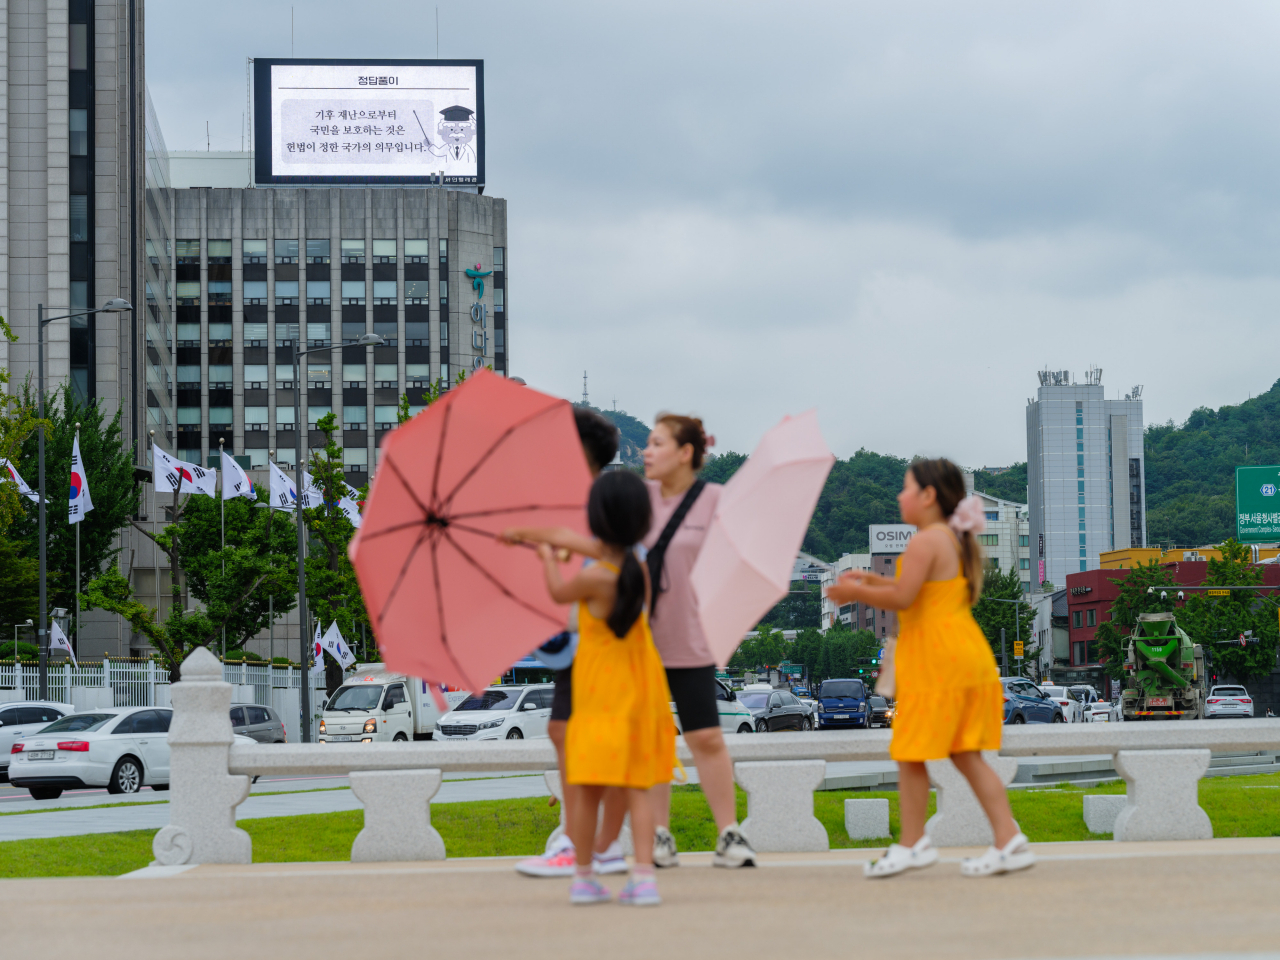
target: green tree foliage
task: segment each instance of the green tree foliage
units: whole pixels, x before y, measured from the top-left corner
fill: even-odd
[[[810,584],[794,580],[791,584],[791,592],[781,600],[761,619],[759,629],[769,626],[785,630],[809,628],[816,628],[820,626],[821,612],[821,590],[817,584]]]
[[[0,638],[8,634],[11,644],[15,624],[24,624],[29,619],[35,622],[38,618],[38,599],[39,567],[37,558],[24,555],[19,545],[0,534],[0,584],[4,584],[0,594]]]
[[[613,422],[619,428],[619,453],[623,464],[633,468],[643,466],[641,453],[646,445],[651,428],[643,422],[623,411],[597,408],[587,403],[587,408],[595,411]]]
[[[1036,612],[1026,601],[1019,573],[1016,569],[1005,572],[989,569],[984,577],[982,594],[973,609],[973,615],[991,645],[999,663],[1001,648],[1000,629],[1005,629],[1005,646],[1008,659],[1007,674],[1014,675],[1014,642],[1020,636],[1024,644],[1024,668],[1035,661],[1039,653],[1039,646],[1035,641],[1033,626]],[[1018,601],[1013,603],[1000,601]]]
[[[1267,392],[1237,405],[1227,405],[1215,410],[1203,407],[1194,411],[1180,427],[1171,422],[1149,426],[1145,434],[1146,492],[1148,512],[1148,537],[1151,542],[1191,545],[1218,543],[1234,535],[1234,473],[1236,466],[1280,463],[1280,379]]]
[[[861,449],[847,460],[835,462],[820,497],[802,547],[804,551],[831,563],[844,553],[865,552],[868,548],[868,525],[899,522],[900,518],[896,497],[902,486],[903,476],[909,464],[907,460]]]
[[[984,470],[975,470],[974,475],[974,489],[1005,500],[1017,503],[1027,503],[1027,462],[1014,463],[1008,470],[998,474],[993,474]]]
[[[781,632],[769,627],[761,627],[757,637],[744,640],[729,662],[729,666],[749,670],[778,666],[783,660],[804,664],[808,676],[816,683],[824,679],[862,676],[869,680],[874,665],[857,661],[877,658],[881,644],[870,630],[854,631],[839,623],[824,634],[812,627],[799,631],[795,641],[784,641]]]
[[[726,483],[747,459],[746,455],[730,451],[719,455],[708,455],[699,473],[699,477],[709,482],[722,484]]]
[[[1250,590],[1232,590],[1226,597],[1213,597],[1199,591],[1189,593],[1184,609],[1178,615],[1181,626],[1195,642],[1202,644],[1218,675],[1245,682],[1268,675],[1274,667],[1280,635],[1275,603]],[[1250,548],[1229,538],[1221,547],[1222,559],[1209,559],[1205,586],[1243,586],[1260,585],[1263,581],[1262,571],[1251,563]],[[1256,644],[1237,645],[1236,640],[1247,631],[1252,631]]]
[[[1118,597],[1111,605],[1109,617],[1104,619],[1095,632],[1095,640],[1098,646],[1098,657],[1111,679],[1122,680],[1128,637],[1141,613],[1172,611],[1176,605],[1177,586],[1171,571],[1151,560],[1145,565],[1131,569],[1127,577],[1110,580],[1118,587]]]
[[[84,589],[119,552],[117,534],[139,510],[140,498],[130,451],[122,443],[120,409],[108,422],[97,402],[79,403],[68,385],[53,395],[46,405],[47,428],[45,448],[46,506],[46,553],[50,606],[73,608],[75,591]],[[76,422],[80,423],[80,448],[94,507],[79,524],[68,523],[69,476]],[[37,557],[39,548],[39,526],[36,505],[24,500],[29,505],[8,532],[26,557]],[[22,443],[18,463],[19,472],[34,490],[38,480],[38,439],[33,433]],[[81,582],[75,585],[76,526],[80,526]],[[23,391],[23,404],[35,405],[35,399],[28,389]]]
[[[10,373],[7,366],[0,366],[0,458],[17,464],[21,447],[42,423],[37,417],[37,407],[28,391],[18,394],[9,389]],[[0,470],[0,536],[16,520],[22,517],[25,503],[6,470]],[[4,318],[0,316],[0,336],[11,344],[19,339]],[[46,431],[50,428],[46,418],[44,423]]]

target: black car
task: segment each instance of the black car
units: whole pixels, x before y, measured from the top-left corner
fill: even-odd
[[[865,684],[860,678],[823,680],[816,696],[819,704],[819,729],[847,727],[867,727],[869,723],[868,693]]]
[[[870,718],[869,723],[870,727],[883,726],[891,726],[893,710],[885,698],[873,695],[869,699]]]
[[[1066,723],[1061,705],[1025,678],[1005,677],[1000,679],[1004,690],[1004,724],[1041,723]]]
[[[756,732],[769,732],[777,730],[812,730],[812,719],[809,708],[787,690],[746,690],[737,694],[738,701],[749,710],[754,718]]]

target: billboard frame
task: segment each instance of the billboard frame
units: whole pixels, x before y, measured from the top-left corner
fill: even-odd
[[[458,177],[444,177],[444,186],[474,186],[481,190],[486,184],[485,158],[484,63],[482,59],[270,58],[254,59],[253,90],[253,159],[254,185],[263,187],[317,185],[341,186],[384,185],[432,185],[438,181],[431,176],[302,176],[273,174],[272,166],[271,67],[276,65],[321,66],[350,66],[355,65],[375,67],[414,66],[433,66],[474,67],[476,74],[476,146],[477,176],[474,182]]]
[[[1236,533],[1236,542],[1248,544],[1275,542],[1280,541],[1280,490],[1276,490],[1280,482],[1280,465],[1252,465],[1248,466],[1237,466],[1235,471]],[[1242,518],[1262,515],[1268,519],[1249,520],[1255,530],[1246,532]],[[1271,486],[1273,493],[1263,494],[1263,485]]]

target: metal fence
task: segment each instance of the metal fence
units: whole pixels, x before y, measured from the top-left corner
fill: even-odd
[[[48,664],[47,697],[52,701],[71,703],[73,687],[111,688],[114,706],[169,706],[169,675],[167,667],[157,661],[112,658],[97,662],[86,662],[73,666],[69,660]],[[271,689],[300,689],[302,672],[297,666],[247,662],[223,663],[224,681],[253,688],[252,702],[265,706],[272,705]],[[27,701],[39,698],[39,669],[36,661],[0,662],[0,689],[23,689]],[[311,688],[322,693],[312,696],[312,703],[318,703],[325,689],[324,676],[311,676]]]

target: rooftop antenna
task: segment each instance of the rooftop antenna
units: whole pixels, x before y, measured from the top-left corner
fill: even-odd
[[[294,27],[295,21],[295,13],[294,15],[295,8],[291,5],[291,58],[294,57],[294,41],[295,31]]]
[[[435,8],[436,41],[436,56],[439,60],[439,15],[438,4]]]
[[[587,371],[584,369],[583,386],[583,396],[582,401],[584,405],[589,405],[587,383]]]
[[[209,120],[206,120],[206,151],[210,153],[210,131]]]

